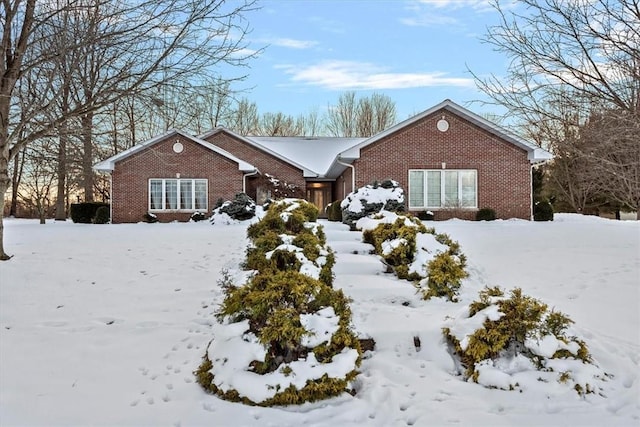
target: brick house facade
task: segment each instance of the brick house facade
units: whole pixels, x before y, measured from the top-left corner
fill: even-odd
[[[111,173],[111,217],[113,223],[128,223],[142,221],[147,212],[153,213],[161,222],[180,221],[188,221],[195,211],[206,213],[211,211],[219,199],[228,200],[243,189],[243,182],[245,175],[255,172],[255,167],[216,147],[181,132],[173,130],[99,163],[93,168],[97,170]],[[191,190],[191,196],[176,197],[176,203],[187,201],[187,197],[193,197],[196,189],[194,184],[198,182],[206,185],[206,199],[197,204],[193,199],[187,209],[178,205],[173,209],[167,205],[166,197],[158,202],[166,206],[153,206],[151,199],[152,180],[167,192],[167,183],[175,184],[177,196],[178,188]]]
[[[161,221],[187,220],[196,208],[197,194],[193,193],[194,186],[207,187],[207,209],[210,213],[218,198],[229,199],[242,190],[254,198],[261,195],[257,176],[268,174],[278,179],[306,190],[307,199],[322,209],[331,201],[342,199],[354,189],[377,180],[394,179],[405,189],[408,210],[417,213],[431,210],[437,220],[453,217],[472,219],[479,208],[493,208],[499,218],[532,218],[531,166],[551,159],[550,153],[511,134],[505,130],[446,99],[441,103],[370,138],[276,138],[242,136],[220,127],[196,138],[176,130],[148,141],[98,164],[94,169],[112,173],[112,222],[138,222],[147,211],[155,213]],[[166,192],[177,185],[183,186],[195,196],[191,205],[177,206],[160,204],[177,197]],[[193,183],[175,183],[176,175],[183,179],[194,179]],[[180,142],[184,149],[178,154],[174,149],[175,142]]]

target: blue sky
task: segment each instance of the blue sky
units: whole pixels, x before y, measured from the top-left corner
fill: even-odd
[[[403,120],[448,98],[478,113],[496,113],[496,107],[484,106],[472,102],[487,98],[478,90],[468,69],[479,75],[491,74],[504,75],[509,60],[480,40],[489,26],[497,22],[498,15],[484,0],[260,0],[261,9],[246,16],[253,30],[248,37],[252,47],[267,46],[258,59],[252,61],[248,79],[242,85],[251,89],[244,96],[257,104],[259,112],[281,112],[293,115],[304,114],[316,108],[321,114],[329,104],[336,104],[340,93],[353,90],[359,95],[369,95],[375,91],[389,96],[396,104],[398,120]]]

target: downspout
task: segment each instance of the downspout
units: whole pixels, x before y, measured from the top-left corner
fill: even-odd
[[[255,171],[249,173],[243,174],[243,185],[242,192],[246,194],[246,178],[250,176],[254,176],[259,173],[259,170],[257,168],[253,170]]]
[[[355,167],[351,164],[345,163],[340,160],[340,156],[339,155],[336,159],[337,163],[344,166],[351,168],[352,177],[351,178],[351,192],[355,191]],[[342,195],[346,197],[346,194]],[[344,194],[344,189],[343,192]]]
[[[109,182],[110,198],[109,202],[110,216],[110,223],[113,224],[113,170],[109,175]]]

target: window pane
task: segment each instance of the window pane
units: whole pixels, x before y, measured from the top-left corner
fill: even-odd
[[[162,180],[150,180],[150,209],[163,209],[162,202]]]
[[[427,207],[432,207],[434,208],[441,207],[441,171],[427,171]]]
[[[459,205],[458,188],[458,171],[445,171],[445,206],[450,207],[456,207]]]
[[[165,180],[165,194],[166,204],[165,209],[177,209],[177,180],[171,179],[173,180]]]
[[[180,209],[193,209],[193,180],[180,180]]]
[[[424,207],[424,171],[409,171],[409,207]]]
[[[195,209],[200,210],[207,210],[207,180],[195,180]]]
[[[460,171],[461,181],[461,201],[463,207],[477,207],[476,194],[476,171]]]

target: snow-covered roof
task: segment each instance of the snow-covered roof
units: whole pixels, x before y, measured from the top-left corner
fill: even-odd
[[[502,127],[496,124],[491,122],[448,99],[425,111],[406,120],[382,132],[377,134],[346,150],[339,153],[339,158],[346,162],[350,162],[360,157],[360,150],[365,147],[385,137],[442,109],[447,110],[465,119],[483,129],[527,151],[528,155],[528,160],[532,163],[537,163],[552,159],[553,155],[549,152],[538,146],[526,141]]]
[[[281,160],[301,170],[305,178],[334,178],[339,175],[331,175],[327,174],[338,153],[365,140],[365,138],[319,137],[278,137],[256,136],[243,136],[223,127],[218,127],[199,136],[202,140],[220,132],[224,132]]]
[[[335,161],[337,154],[367,139],[365,138],[316,137],[250,137],[251,140],[260,145],[280,154],[282,156],[304,166],[305,170],[312,173],[308,176],[304,177],[331,178],[338,176],[330,174],[331,167]]]
[[[171,129],[164,133],[132,147],[113,156],[94,165],[93,169],[97,171],[109,172],[113,171],[116,162],[126,158],[167,138],[178,135],[182,137],[190,140],[238,164],[238,169],[241,171],[252,172],[257,170],[254,166],[245,161],[240,159],[232,154],[202,139],[198,138],[176,129]]]

